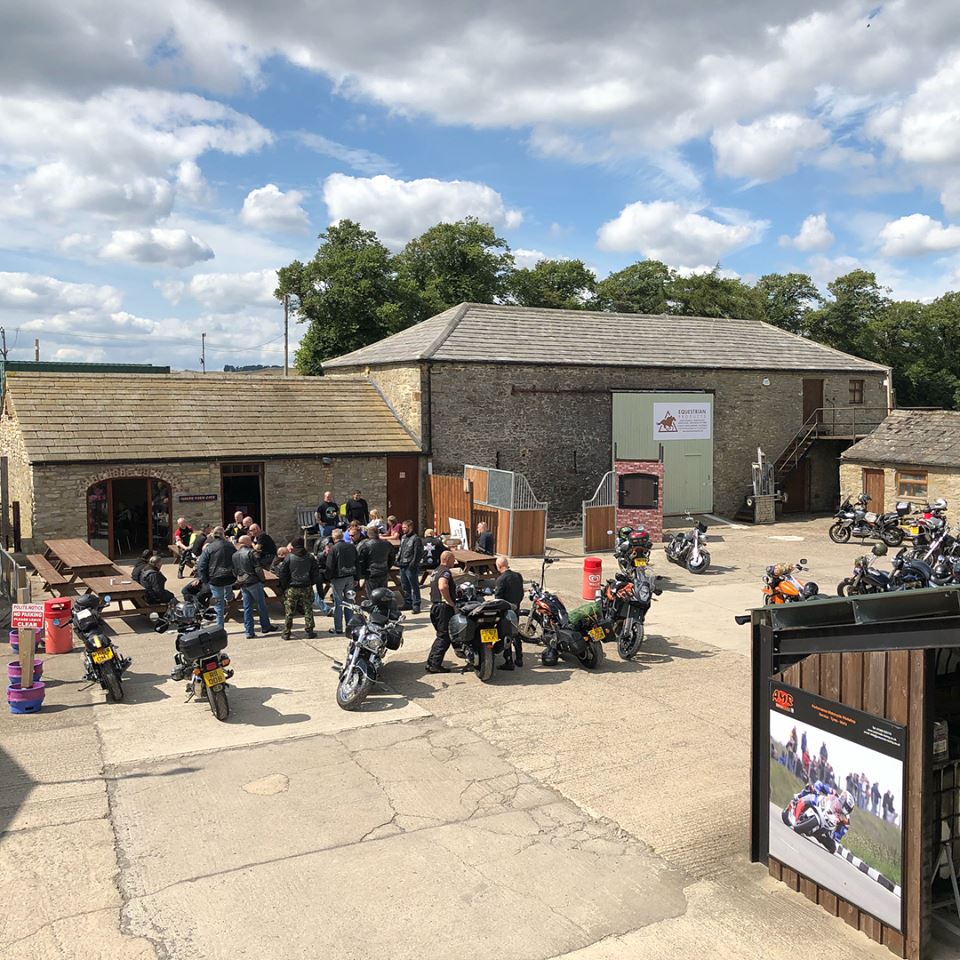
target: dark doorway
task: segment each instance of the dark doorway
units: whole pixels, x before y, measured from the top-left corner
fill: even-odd
[[[112,499],[113,533],[114,544],[118,555],[139,553],[148,548],[150,537],[148,518],[148,481],[142,478],[133,479],[113,479],[112,484]]]
[[[419,519],[419,456],[395,456],[387,458],[387,515],[394,515],[401,521],[410,519],[417,523]]]
[[[235,512],[241,512],[262,526],[266,523],[262,504],[262,463],[242,463],[240,464],[222,464],[221,469],[223,520],[225,525],[233,522]]]
[[[810,510],[810,488],[811,464],[809,460],[803,459],[785,479],[783,488],[787,498],[782,510],[786,513],[804,513]]]
[[[171,498],[170,486],[165,481],[148,477],[108,479],[93,485],[87,490],[87,538],[89,543],[113,559],[134,556],[147,549],[162,553],[170,542],[169,513]]]
[[[802,383],[803,395],[803,422],[807,422],[815,415],[818,422],[822,421],[822,409],[824,405],[824,381],[820,379],[803,379]]]

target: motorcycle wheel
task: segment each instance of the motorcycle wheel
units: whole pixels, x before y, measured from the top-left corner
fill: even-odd
[[[103,671],[102,675],[108,698],[113,702],[118,702],[122,701],[124,697],[124,693],[119,674],[111,661]]]
[[[586,653],[582,657],[578,657],[581,664],[588,669],[597,669],[602,663],[605,658],[602,641],[588,641]]]
[[[686,563],[686,569],[693,574],[700,574],[705,572],[708,568],[710,564],[710,554],[706,551],[701,551],[699,562],[689,558]]]
[[[354,669],[349,676],[342,678],[338,684],[336,695],[337,704],[340,708],[348,711],[358,709],[370,692],[372,685],[365,672],[359,669]]]
[[[782,821],[786,826],[790,827],[789,808],[785,808],[781,813],[781,817]]]
[[[831,540],[836,543],[848,543],[851,537],[851,531],[849,526],[845,526],[839,523],[834,523],[829,529],[828,534]]]
[[[493,649],[493,645],[485,643],[480,645],[477,668],[477,674],[481,682],[487,683],[491,681],[495,672],[495,663],[496,655]]]
[[[207,699],[213,713],[217,720],[222,722],[226,720],[229,715],[229,705],[225,686],[221,686],[220,689],[207,689]]]
[[[902,528],[898,527],[886,529],[882,535],[882,539],[885,544],[891,547],[897,547],[904,541],[904,532]]]
[[[518,628],[518,632],[521,637],[526,640],[536,642],[542,642],[542,638],[543,630],[542,623],[531,615],[519,624]]]
[[[645,637],[644,624],[635,621],[631,625],[629,630],[624,630],[624,621],[620,621],[615,629],[617,637],[617,647],[619,656],[626,661],[632,660],[639,652]]]

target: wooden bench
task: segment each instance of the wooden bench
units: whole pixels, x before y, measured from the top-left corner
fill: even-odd
[[[44,590],[55,595],[74,595],[78,590],[71,585],[71,581],[57,570],[47,558],[42,555],[28,555],[26,559],[37,575],[42,579]]]

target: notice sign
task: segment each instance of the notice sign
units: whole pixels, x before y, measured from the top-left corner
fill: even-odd
[[[177,498],[180,503],[213,502],[217,501],[218,495],[214,493],[208,493],[206,494],[179,494]]]
[[[653,432],[655,440],[703,440],[711,438],[712,404],[708,399],[701,402],[653,403]]]
[[[44,609],[43,604],[38,603],[12,604],[11,626],[18,629],[27,628],[42,629]]]
[[[772,680],[770,684],[770,746],[769,855],[893,928],[902,931],[902,906],[904,771],[907,729],[892,722]]]

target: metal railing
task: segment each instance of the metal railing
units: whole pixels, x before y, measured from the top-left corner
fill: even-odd
[[[816,409],[808,416],[795,435],[775,461],[777,473],[789,472],[796,467],[813,441],[821,437],[849,437],[854,440],[866,435],[878,426],[889,413],[887,406],[873,406],[853,405],[843,406],[829,405]]]

